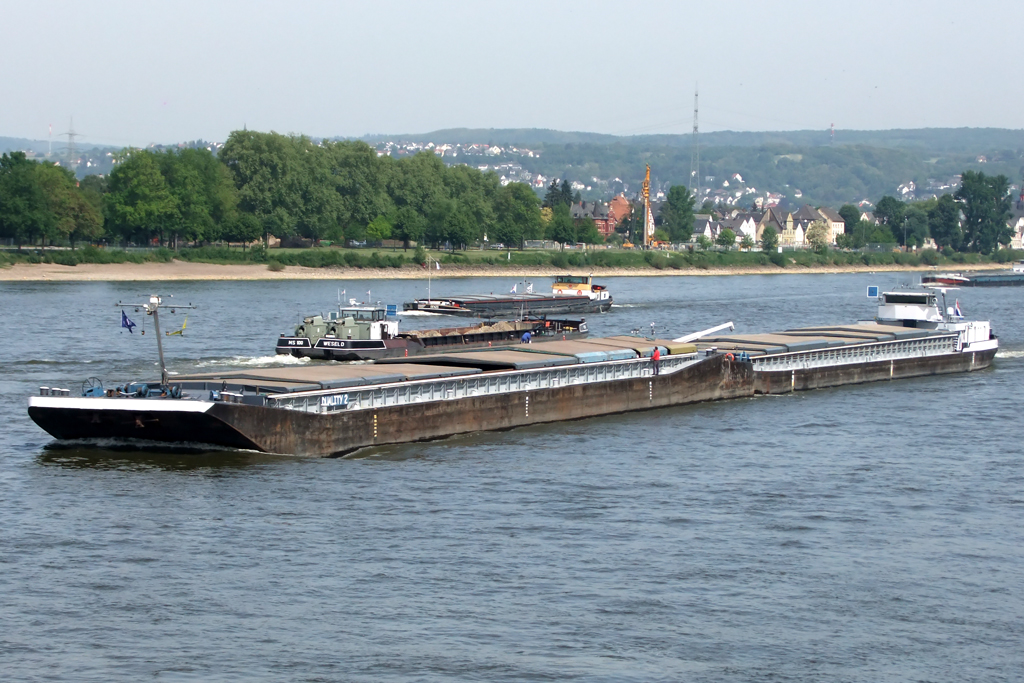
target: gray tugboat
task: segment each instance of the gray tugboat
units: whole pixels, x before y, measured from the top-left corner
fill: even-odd
[[[276,353],[302,357],[347,361],[406,357],[453,348],[464,349],[478,347],[505,347],[519,344],[525,339],[532,341],[581,339],[587,336],[587,321],[536,318],[480,324],[471,326],[412,331],[405,333],[398,332],[398,322],[389,314],[394,308],[353,303],[330,313],[304,317],[291,336],[282,334],[277,340]]]

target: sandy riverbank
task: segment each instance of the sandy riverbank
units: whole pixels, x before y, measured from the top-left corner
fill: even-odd
[[[74,267],[51,264],[18,264],[0,269],[0,281],[170,281],[193,280],[290,280],[417,279],[426,279],[426,270],[416,267],[374,269],[370,268],[312,268],[290,266],[281,271],[270,271],[266,265],[243,264],[225,265],[179,261],[167,263],[80,264]],[[591,268],[517,267],[466,265],[446,265],[430,274],[435,278],[480,277],[552,277],[568,272],[591,273],[596,277],[689,276],[822,273],[882,272],[893,271],[930,271],[930,267],[871,266],[787,267],[763,266],[676,270],[672,269],[658,270],[651,268]],[[1008,268],[1007,264],[979,264],[964,268],[945,268],[945,270],[999,270]]]

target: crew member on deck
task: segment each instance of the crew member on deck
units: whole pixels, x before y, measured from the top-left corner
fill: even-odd
[[[521,340],[521,344],[530,344],[531,342],[531,334],[528,330],[522,335]]]
[[[660,348],[656,346],[651,356],[652,360],[653,375],[659,375],[660,369]]]

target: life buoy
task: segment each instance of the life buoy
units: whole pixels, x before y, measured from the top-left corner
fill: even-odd
[[[582,296],[583,293],[582,290],[577,290],[577,294],[578,296]]]
[[[725,359],[729,361],[734,361],[735,359],[734,354],[732,353],[726,353],[725,355]]]

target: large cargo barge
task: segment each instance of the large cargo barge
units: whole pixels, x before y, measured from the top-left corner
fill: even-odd
[[[532,285],[523,285],[528,289],[520,294],[514,286],[512,293],[503,295],[487,294],[428,297],[403,304],[404,310],[426,312],[449,315],[487,318],[585,314],[609,311],[612,305],[612,296],[606,287],[593,283],[592,276],[568,276],[557,277],[550,294],[532,293]]]
[[[399,360],[360,365],[342,364],[251,370],[179,376],[168,382],[139,383],[105,390],[93,385],[74,398],[67,389],[42,388],[29,402],[29,416],[57,439],[120,438],[172,442],[196,442],[275,453],[320,456],[343,455],[370,446],[444,438],[453,435],[708,401],[983,369],[990,365],[999,345],[987,322],[952,320],[940,313],[932,292],[885,294],[878,311],[888,317],[866,323],[797,329],[763,335],[727,335],[701,339],[696,343],[622,336],[574,341],[550,341],[504,349],[461,351],[424,356],[412,363]]]

